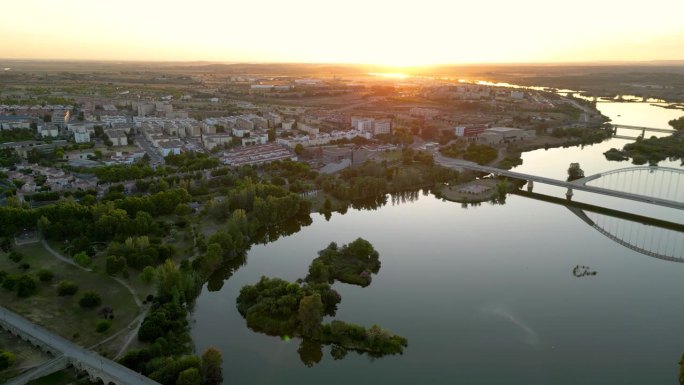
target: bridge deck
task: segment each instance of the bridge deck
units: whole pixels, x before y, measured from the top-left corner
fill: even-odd
[[[35,339],[46,346],[58,351],[72,363],[77,362],[89,367],[97,370],[107,376],[117,384],[144,385],[159,385],[158,383],[122,365],[101,356],[94,352],[79,346],[49,331],[14,313],[0,306],[0,323],[5,327],[11,327]]]
[[[482,166],[472,162],[457,159],[447,158],[436,152],[434,152],[434,158],[436,163],[445,167],[468,169],[501,176],[505,176],[522,180],[532,181],[540,183],[562,187],[575,190],[579,190],[647,203],[653,204],[661,206],[684,210],[684,202],[680,202],[674,201],[614,190],[591,186],[544,177],[512,171],[499,169],[494,167]]]
[[[677,131],[673,129],[658,128],[648,127],[635,126],[618,124],[612,124],[613,129],[614,128],[619,128],[635,130],[644,131],[660,132],[665,133],[673,133]]]

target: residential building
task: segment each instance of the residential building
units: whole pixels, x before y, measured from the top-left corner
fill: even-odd
[[[459,126],[455,127],[455,135],[458,137],[472,137],[476,136],[484,131],[487,127],[486,125],[471,125],[467,126]]]
[[[387,120],[378,120],[374,122],[373,127],[373,133],[374,135],[385,134],[390,134],[391,132],[391,120],[385,119]]]
[[[54,138],[59,136],[59,130],[56,125],[49,123],[47,123],[42,125],[38,126],[38,134],[43,138]]]
[[[128,138],[125,131],[116,129],[111,129],[104,132],[112,143],[112,146],[128,146]]]
[[[268,163],[278,160],[286,160],[288,159],[296,161],[297,159],[296,155],[289,149],[280,145],[274,144],[263,144],[233,149],[224,153],[221,159],[224,164],[232,166],[252,165]]]
[[[88,129],[83,126],[77,126],[73,131],[75,143],[86,143],[90,142],[90,133]]]

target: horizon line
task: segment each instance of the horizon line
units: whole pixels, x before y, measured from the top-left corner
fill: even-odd
[[[342,62],[270,61],[246,60],[242,61],[198,60],[120,59],[102,59],[90,58],[86,59],[66,58],[0,58],[1,61],[44,62],[70,62],[93,63],[137,63],[196,64],[243,65],[335,65],[358,66],[369,66],[389,68],[430,68],[450,66],[486,66],[543,65],[547,66],[560,65],[614,65],[645,64],[679,64],[684,65],[684,58],[680,59],[623,60],[559,61],[530,61],[488,62],[460,62],[410,65],[393,65],[373,63],[351,62]]]

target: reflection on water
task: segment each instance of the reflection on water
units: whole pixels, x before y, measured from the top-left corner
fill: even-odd
[[[672,129],[668,122],[681,116],[684,115],[684,111],[673,109],[668,109],[645,103],[597,102],[597,108],[603,115],[607,116],[611,119],[611,123],[657,128]],[[651,132],[646,134],[650,136]]]
[[[314,214],[310,219],[268,233],[248,252],[248,258],[227,269],[208,285],[196,302],[192,333],[198,352],[213,344],[222,351],[225,383],[256,384],[446,384],[457,383],[480,384],[522,383],[527,384],[676,384],[679,359],[684,348],[684,334],[680,333],[684,310],[680,304],[684,265],[647,257],[639,249],[671,256],[684,250],[683,232],[675,230],[682,221],[682,212],[578,191],[572,199],[622,211],[627,215],[640,214],[675,223],[661,226],[588,211],[582,221],[564,206],[515,195],[508,196],[505,204],[484,203],[466,208],[415,191],[357,203],[343,215],[335,213],[329,218]],[[373,361],[361,355],[348,355],[332,347],[271,337],[249,330],[234,305],[241,288],[265,275],[293,281],[308,267],[321,245],[332,241],[346,243],[362,235],[381,253],[383,273],[374,278],[371,286],[364,288],[334,284],[344,301],[336,316],[361,325],[381,324],[412,341],[404,354]],[[607,161],[602,153],[613,147],[620,148],[630,141],[616,138],[591,146],[533,151],[523,154],[524,163],[515,170],[564,180],[569,163],[580,162],[586,176],[630,165]],[[624,120],[621,124],[666,127],[668,110],[651,106],[647,113],[653,119]],[[575,266],[588,266],[601,274],[578,280],[571,272]],[[534,191],[563,198],[566,190],[537,184]],[[598,103],[598,107],[615,121],[617,109],[607,113],[612,103]],[[629,103],[630,108],[640,109],[649,104]],[[660,165],[680,168],[678,163],[665,161]],[[321,359],[328,353],[334,360]]]
[[[586,213],[587,217],[592,221],[596,229],[611,239],[622,245],[640,253],[641,254],[657,258],[679,262],[684,262],[684,232],[658,227],[614,217],[593,213]]]

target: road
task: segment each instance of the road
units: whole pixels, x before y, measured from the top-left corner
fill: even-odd
[[[164,165],[164,159],[161,155],[143,135],[136,134],[135,139],[136,143],[147,153],[150,158],[150,163],[155,164]]]
[[[22,317],[0,306],[0,322],[13,327],[60,352],[72,362],[78,362],[105,374],[116,382],[117,384],[138,385],[148,384],[152,385],[158,383],[113,361],[105,358],[94,352],[81,347],[59,336],[52,333]]]

